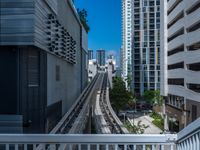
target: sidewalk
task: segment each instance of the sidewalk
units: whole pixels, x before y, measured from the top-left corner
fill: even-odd
[[[138,122],[141,121],[141,124],[145,124],[146,126],[150,126],[149,127],[145,129],[144,134],[159,134],[163,131],[161,129],[156,126],[152,123],[153,120],[154,119],[147,115],[144,116],[142,116],[134,119],[130,119],[131,123],[134,121],[134,125],[137,125]]]

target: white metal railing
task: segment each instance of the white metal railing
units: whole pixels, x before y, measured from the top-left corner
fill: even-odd
[[[89,134],[46,134],[0,134],[0,150],[36,150],[39,146],[39,150],[62,150],[66,149],[73,150],[77,149],[80,150],[114,150],[112,149],[119,150],[200,150],[200,118],[199,118],[181,131],[177,134]]]
[[[197,120],[190,124],[185,128],[177,134],[177,150],[200,150],[200,118],[197,119]]]
[[[176,150],[175,142],[178,136],[171,134],[162,135],[158,134],[154,135],[147,134],[149,135],[142,134],[144,135],[134,135],[128,134],[124,135],[120,134],[120,135],[107,134],[89,135],[79,134],[75,134],[71,135],[71,134],[66,135],[50,134],[49,135],[39,134],[31,135],[33,134],[23,134],[19,135],[15,134],[13,135],[9,134],[5,135],[1,134],[0,137],[0,149],[11,150],[11,149],[18,150],[22,149],[23,150],[27,150],[31,149],[35,150],[40,144],[40,149],[44,150],[49,149],[53,150],[60,149],[58,150],[65,149],[77,149],[81,150],[84,149],[91,150],[95,149],[96,150],[103,149],[108,150],[112,149],[119,150],[117,149],[123,150],[127,150],[131,149],[136,150]]]
[[[83,150],[114,150],[112,149],[119,150],[200,150],[200,118],[189,125],[177,134],[89,134],[91,135],[83,134],[0,134],[0,150],[67,150],[76,150],[74,149]]]

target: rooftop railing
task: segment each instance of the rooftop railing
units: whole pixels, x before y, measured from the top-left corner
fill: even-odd
[[[1,135],[0,138],[0,144],[2,149],[9,150],[13,149],[16,150],[26,150],[30,149],[37,150],[37,149],[44,150],[48,149],[53,150],[58,150],[56,149],[62,150],[67,149],[71,150],[74,149],[83,150],[81,149],[91,150],[95,149],[97,150],[101,149],[105,150],[116,149],[114,150],[122,149],[127,150],[131,149],[136,150],[145,150],[150,149],[154,150],[161,149],[166,149],[175,150],[176,147],[175,142],[178,136],[174,135],[133,135],[129,134],[125,135],[102,134],[94,135],[86,135],[82,134],[65,135],[49,134],[51,135]]]
[[[194,122],[190,124],[185,128],[177,134],[177,139],[176,143],[177,147],[177,150],[200,150],[200,118],[198,119]]]
[[[40,149],[41,150],[76,150],[74,149],[81,150],[200,150],[200,118],[194,122],[177,134],[117,134],[92,134],[88,135],[82,134],[0,134],[0,150],[27,150],[31,149],[36,150]]]

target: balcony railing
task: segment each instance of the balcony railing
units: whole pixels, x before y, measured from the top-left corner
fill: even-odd
[[[147,149],[156,149],[154,150],[167,148],[171,150],[175,150],[176,145],[175,144],[177,137],[176,135],[127,135],[114,135],[110,134],[94,135],[86,135],[82,134],[65,135],[49,134],[51,135],[1,135],[0,138],[0,144],[2,149],[9,150],[13,149],[18,150],[22,149],[23,150],[31,149],[36,150],[40,149],[41,150],[49,149],[53,150],[60,149],[80,149],[78,150],[85,149],[89,150],[92,149],[98,149],[96,150],[103,149],[107,150],[112,149],[122,149],[127,150],[131,148],[132,149],[146,150]]]
[[[36,150],[62,150],[67,149],[72,150],[73,149],[83,150],[87,149],[88,150],[114,150],[112,149],[119,150],[200,150],[200,118],[194,122],[187,127],[178,134],[144,134],[138,135],[140,134],[123,134],[125,135],[117,134],[95,134],[91,135],[79,134],[45,134],[34,134],[36,135],[30,134],[0,134],[0,150],[27,150],[31,149]]]
[[[200,119],[199,117],[196,121],[190,124],[185,128],[177,134],[177,143],[176,141],[177,146],[177,150],[200,150]]]

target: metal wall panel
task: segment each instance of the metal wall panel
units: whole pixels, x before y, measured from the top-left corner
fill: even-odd
[[[84,89],[87,79],[87,71],[85,71],[85,62],[87,46],[87,39],[81,40],[81,25],[74,10],[68,0],[51,0],[50,5],[47,0],[1,0],[0,4],[1,18],[0,17],[1,24],[0,43],[1,47],[7,47],[7,45],[14,45],[17,47],[18,51],[16,58],[18,59],[18,75],[16,75],[18,82],[18,89],[13,90],[14,92],[18,92],[18,113],[23,114],[24,128],[24,132],[29,133],[40,133],[45,131],[45,125],[47,125],[46,116],[47,107],[53,105],[58,101],[62,101],[62,116],[69,109],[82,90]],[[28,72],[28,56],[30,51],[35,51],[39,52],[36,64],[37,64],[39,72],[36,76],[39,76],[39,86],[28,84],[29,79]],[[54,77],[55,71],[50,69],[59,64],[61,67],[61,82],[56,82]],[[53,93],[53,96],[46,94],[48,93]],[[85,32],[83,38],[87,37]],[[57,2],[59,4],[52,5],[52,4]],[[57,93],[55,89],[59,89]],[[51,123],[54,120],[50,119]],[[56,10],[57,6],[60,8]]]
[[[29,46],[27,47],[23,46],[25,47],[19,47],[19,98],[19,102],[20,110],[19,111],[23,116],[24,133],[44,133],[45,131],[45,122],[46,100],[46,55],[44,51],[37,48],[38,47],[33,47]],[[37,74],[30,74],[30,71],[33,71]]]
[[[23,131],[22,124],[23,120],[23,116],[21,115],[0,115],[0,133],[22,133]]]
[[[33,0],[1,0],[0,3],[1,18],[0,19],[0,45],[29,45],[33,44],[33,37],[34,19],[33,21],[34,15],[34,4]]]
[[[0,45],[32,45],[36,46],[65,60],[72,64],[76,63],[76,42],[64,26],[58,21],[57,14],[57,6],[58,8],[57,0],[21,0],[7,1],[3,0],[0,2],[1,14],[1,29],[0,38],[1,40]]]

